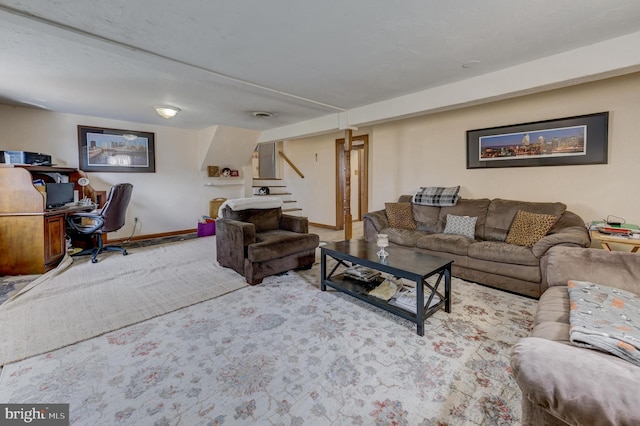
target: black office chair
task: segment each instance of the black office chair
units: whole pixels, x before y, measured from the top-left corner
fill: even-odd
[[[110,190],[107,199],[102,209],[97,211],[84,213],[82,212],[71,214],[67,216],[68,231],[74,233],[81,235],[87,235],[96,240],[96,246],[92,248],[86,249],[73,256],[92,254],[91,263],[98,262],[97,256],[104,251],[121,251],[125,256],[129,253],[120,245],[104,245],[102,235],[107,233],[116,231],[123,227],[125,223],[125,215],[132,193],[133,185],[128,183],[114,185]]]

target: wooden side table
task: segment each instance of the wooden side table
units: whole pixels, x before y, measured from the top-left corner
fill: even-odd
[[[602,246],[604,250],[612,251],[611,246],[610,248],[609,243],[613,243],[618,244],[631,246],[631,252],[636,253],[640,248],[640,239],[633,238],[622,236],[604,234],[596,230],[591,230],[590,233],[591,239],[599,241]]]

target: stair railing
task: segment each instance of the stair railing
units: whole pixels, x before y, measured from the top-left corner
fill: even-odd
[[[278,151],[279,155],[286,161],[299,176],[304,179],[304,175],[302,173],[292,162],[282,151]]]

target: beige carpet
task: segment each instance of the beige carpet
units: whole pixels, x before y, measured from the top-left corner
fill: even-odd
[[[232,270],[220,267],[215,260],[215,237],[206,237],[186,241],[129,250],[129,256],[123,256],[119,253],[105,253],[97,264],[92,264],[89,257],[67,258],[55,269],[37,279],[0,306],[0,366],[47,352],[222,295],[246,286],[245,279]]]

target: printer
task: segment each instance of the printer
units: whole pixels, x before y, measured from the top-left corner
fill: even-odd
[[[0,151],[0,163],[13,164],[39,165],[48,166],[52,166],[51,160],[51,156],[46,154],[23,151]]]

